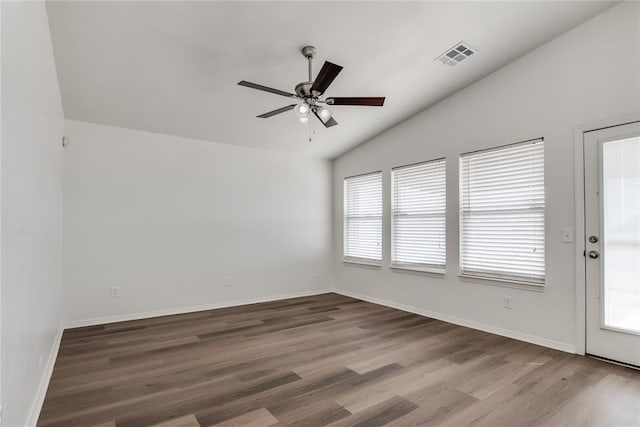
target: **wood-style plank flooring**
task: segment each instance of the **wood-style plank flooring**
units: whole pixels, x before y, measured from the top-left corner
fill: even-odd
[[[484,426],[640,426],[640,375],[638,371],[454,325],[334,294],[324,295],[68,330],[63,335],[61,347],[38,424],[42,426],[161,426],[165,427],[298,425],[371,426],[385,425]]]

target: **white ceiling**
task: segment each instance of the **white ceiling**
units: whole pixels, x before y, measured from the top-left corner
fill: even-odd
[[[284,2],[124,1],[48,1],[48,14],[66,118],[237,145],[292,152],[317,157],[333,158],[473,82],[612,6],[612,2],[581,1],[551,2]],[[242,79],[292,92],[296,83],[306,80],[306,61],[298,50],[308,43],[319,49],[314,65],[314,74],[326,59],[345,67],[327,91],[327,96],[387,96],[385,107],[331,107],[339,126],[325,129],[316,121],[314,141],[307,143],[309,126],[299,123],[291,111],[265,120],[254,116],[291,103],[287,98],[238,86]],[[478,49],[477,54],[451,69],[433,59],[461,39]]]

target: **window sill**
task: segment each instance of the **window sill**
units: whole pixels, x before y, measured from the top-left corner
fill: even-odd
[[[347,258],[343,259],[343,263],[346,265],[350,265],[357,266],[379,269],[381,268],[381,264],[380,262],[364,260],[365,259],[345,259]]]
[[[423,273],[440,277],[444,276],[446,273],[445,269],[432,268],[398,264],[392,264],[388,267],[393,270],[397,270],[400,272],[406,271],[410,272]]]
[[[503,279],[480,276],[465,274],[459,274],[458,276],[462,281],[502,287],[525,290],[529,291],[542,293],[545,288],[544,282],[539,284],[509,279]]]

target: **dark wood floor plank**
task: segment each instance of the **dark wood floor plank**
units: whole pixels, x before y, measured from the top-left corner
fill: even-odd
[[[289,426],[296,426],[301,427],[326,424],[332,422],[348,417],[352,414],[343,407],[330,399],[319,399],[309,405],[300,406],[295,409],[284,414],[280,414],[277,419],[280,421],[276,424],[278,427]]]
[[[640,426],[640,372],[591,359],[557,351],[334,294],[323,295],[65,330],[38,426],[103,426],[116,427],[157,425],[162,427],[301,425],[371,426],[384,425],[463,425],[496,426],[603,425]]]
[[[188,415],[172,419],[161,423],[155,424],[151,427],[200,427],[200,425],[193,414]]]
[[[265,427],[277,424],[278,420],[267,410],[264,407],[259,409],[245,413],[235,418],[231,419],[219,424],[215,424],[216,427]]]
[[[329,425],[337,427],[347,426],[362,427],[372,427],[383,426],[415,410],[418,406],[398,396],[395,396],[391,398],[341,420]]]

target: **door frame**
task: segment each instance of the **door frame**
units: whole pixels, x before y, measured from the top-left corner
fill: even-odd
[[[584,133],[627,124],[640,121],[640,112],[626,116],[579,125],[574,128],[574,186],[575,220],[575,259],[576,323],[575,352],[584,356],[586,352],[586,275],[586,258],[584,254],[586,237],[585,222],[585,197],[584,162]]]

